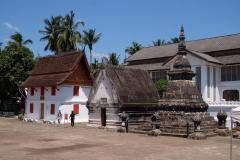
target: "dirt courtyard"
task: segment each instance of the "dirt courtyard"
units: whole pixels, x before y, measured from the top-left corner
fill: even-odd
[[[78,126],[74,128],[65,126],[57,126],[51,125],[21,122],[16,119],[0,118],[0,159],[3,160],[51,160],[76,160],[74,159],[88,160],[166,160],[225,160],[229,159],[229,137],[214,137],[199,141],[182,138],[161,136],[159,137],[152,137],[145,135],[127,133],[117,133],[99,129],[88,128],[83,126]],[[240,140],[234,138],[233,153],[233,160],[240,160]]]

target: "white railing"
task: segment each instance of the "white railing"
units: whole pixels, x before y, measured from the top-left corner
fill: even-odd
[[[216,106],[231,107],[236,107],[240,106],[240,101],[228,101],[222,100],[219,102],[215,102],[209,101],[205,102],[210,106]]]

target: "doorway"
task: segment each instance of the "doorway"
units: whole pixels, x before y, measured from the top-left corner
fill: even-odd
[[[101,126],[106,126],[106,108],[101,108]]]
[[[41,103],[40,114],[40,119],[44,119],[44,103]]]

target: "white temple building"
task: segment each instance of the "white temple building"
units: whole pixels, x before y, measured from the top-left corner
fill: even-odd
[[[88,122],[88,110],[86,107],[86,103],[88,99],[93,81],[90,73],[90,69],[87,61],[85,55],[81,52],[73,52],[71,53],[67,53],[63,55],[58,56],[54,56],[39,58],[36,63],[34,68],[27,79],[22,86],[26,89],[27,93],[25,108],[25,118],[38,121],[40,120],[45,121],[56,122],[58,112],[61,111],[62,115],[61,123],[70,123],[69,116],[73,110],[76,115],[75,118],[75,122]]]
[[[216,115],[220,108],[223,107],[225,111],[229,114],[230,109],[235,107],[240,106],[240,67],[240,34],[234,34],[230,35],[216,37],[197,40],[189,41],[185,42],[188,49],[193,54],[187,54],[187,57],[191,65],[192,69],[196,74],[195,79],[196,84],[201,92],[203,98],[205,102],[209,105],[209,109],[210,113],[216,117]],[[160,79],[169,79],[166,75],[167,71],[171,70],[175,57],[177,52],[177,48],[178,44],[168,44],[160,46],[147,47],[142,49],[126,59],[126,63],[127,67],[134,68],[142,69],[148,71],[153,81],[156,81]]]

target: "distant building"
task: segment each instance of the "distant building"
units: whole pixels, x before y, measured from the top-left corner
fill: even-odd
[[[236,107],[240,105],[239,93],[240,91],[240,34],[234,34],[230,35],[216,37],[196,40],[186,42],[186,46],[190,53],[186,55],[188,60],[191,65],[191,69],[196,72],[196,76],[194,79],[200,91],[205,102],[210,106],[210,110],[212,114],[216,114],[220,107],[224,107],[228,112],[231,107]],[[172,69],[174,60],[175,61],[178,48],[178,44],[166,44],[168,45],[157,46],[144,48],[137,52],[126,60],[127,67],[132,68],[142,69],[148,71],[151,77],[154,82],[160,79],[168,79],[167,72]]]
[[[58,111],[60,110],[62,114],[62,123],[67,122],[70,114],[73,110],[76,114],[76,122],[88,122],[88,110],[86,107],[86,105],[93,81],[93,80],[90,74],[90,69],[87,60],[85,56],[82,52],[73,52],[71,53],[67,53],[63,55],[58,56],[54,56],[39,58],[36,63],[34,68],[27,79],[23,84],[22,87],[26,88],[27,94],[26,102],[25,107],[25,114],[26,118],[39,120],[50,121],[56,121]]]
[[[129,124],[131,127],[148,122],[153,113],[158,110],[158,100],[159,98],[158,93],[154,85],[147,72],[142,70],[136,69],[132,69],[107,65],[101,70],[96,79],[90,94],[87,106],[89,110],[89,126],[105,126],[109,128],[116,128],[121,125],[121,119],[119,114],[124,112],[129,115]]]

